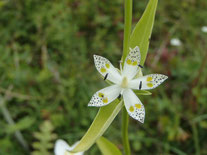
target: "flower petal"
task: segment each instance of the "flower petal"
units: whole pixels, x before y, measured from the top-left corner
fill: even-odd
[[[143,76],[136,79],[130,81],[128,86],[130,86],[128,87],[132,89],[145,90],[153,89],[155,88],[165,81],[168,77],[166,75],[158,74],[148,74],[150,75]]]
[[[71,149],[71,147],[63,140],[60,139],[56,141],[55,146],[55,151],[54,149],[55,155],[63,155],[67,152],[66,151]]]
[[[111,85],[113,86],[110,86],[100,90],[93,95],[92,98],[89,103],[88,106],[94,106],[99,107],[107,105],[117,98],[119,95],[121,91],[121,90],[120,86],[116,85]]]
[[[117,84],[120,83],[121,79],[121,76],[117,69],[111,64],[109,60],[101,56],[95,55],[94,56],[94,61],[96,68],[102,76],[108,80],[110,80],[112,82]]]
[[[144,105],[143,105],[139,99],[131,89],[126,89],[123,93],[124,103],[127,111],[130,116],[135,119],[142,123],[144,123],[145,113]]]
[[[128,77],[129,79],[133,79],[133,78],[137,73],[139,69],[138,66],[140,62],[141,56],[140,51],[138,46],[137,45],[134,49],[130,49],[130,51],[128,55],[125,60],[123,72],[123,75]]]
[[[71,154],[67,151],[71,151],[78,143],[77,141],[71,148],[64,140],[60,139],[58,140],[57,140],[55,144],[55,148],[54,151],[55,155],[69,155]],[[75,155],[82,155],[85,153],[81,152],[77,152],[79,153],[72,153]]]

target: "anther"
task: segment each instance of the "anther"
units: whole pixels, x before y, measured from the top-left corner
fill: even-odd
[[[139,86],[139,91],[142,87],[142,81],[140,81]]]
[[[120,65],[120,70],[122,74],[122,62],[124,61],[121,60],[119,61]]]
[[[138,66],[141,68],[143,68],[143,66],[139,64]]]
[[[120,101],[121,95],[121,94],[119,94],[118,98]]]
[[[107,73],[104,78],[104,80],[106,80],[108,76],[108,73]]]

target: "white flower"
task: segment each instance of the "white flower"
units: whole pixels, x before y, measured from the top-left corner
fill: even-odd
[[[173,46],[180,46],[181,45],[181,41],[177,38],[173,38],[170,40],[170,44]]]
[[[207,26],[203,26],[201,29],[202,32],[207,33]]]
[[[123,96],[125,107],[129,115],[144,124],[145,112],[144,106],[139,99],[132,90],[132,89],[139,90],[147,90],[155,88],[161,84],[161,83],[167,79],[167,76],[159,74],[152,74],[136,78],[136,76],[142,67],[143,66],[139,65],[141,58],[140,51],[138,46],[137,46],[133,49],[130,48],[130,51],[124,63],[123,71],[122,72],[122,67],[120,67],[120,73],[110,62],[110,61],[103,57],[96,55],[94,55],[94,59],[95,65],[100,74],[104,77],[104,80],[108,80],[114,83],[114,84],[110,86],[100,90],[93,95],[92,98],[89,103],[88,106],[92,106],[99,107],[108,105],[110,103],[117,98],[120,98],[122,94]]]
[[[82,155],[85,153],[81,152],[75,153],[71,153],[68,151],[70,151],[75,148],[75,146],[79,143],[77,142],[73,145],[70,147],[64,140],[58,139],[60,140],[57,140],[55,144],[55,148],[54,151],[55,155]]]

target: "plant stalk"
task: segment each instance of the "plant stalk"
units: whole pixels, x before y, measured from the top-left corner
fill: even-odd
[[[3,98],[2,100],[0,97],[0,110],[1,110],[4,117],[8,124],[12,126],[16,124],[15,123],[10,114],[8,110],[4,104]],[[14,134],[18,141],[22,146],[24,149],[24,150],[28,152],[29,150],[28,144],[27,143],[24,138],[22,134],[19,130],[16,130]]]
[[[129,50],[129,44],[131,32],[132,16],[132,0],[125,0],[124,9],[124,35],[123,48],[122,65],[123,66],[127,55]],[[125,155],[130,155],[131,153],[129,142],[128,135],[128,127],[129,117],[127,112],[124,106],[122,109],[122,138],[124,149]]]
[[[192,123],[193,136],[194,140],[195,154],[196,155],[200,155],[200,149],[199,142],[198,133],[196,125],[196,123]]]
[[[124,149],[125,155],[130,155],[131,153],[129,141],[128,136],[128,129],[129,115],[128,115],[126,110],[124,106],[122,109],[122,138]]]

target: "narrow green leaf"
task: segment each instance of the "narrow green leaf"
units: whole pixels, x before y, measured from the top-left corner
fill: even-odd
[[[152,93],[148,91],[144,90],[134,90],[134,93],[137,95],[151,95]]]
[[[140,64],[143,65],[144,65],[145,60],[147,55],[149,44],[150,39],[154,22],[155,14],[157,6],[158,0],[150,0],[148,4],[146,9],[145,9],[144,13],[139,21],[136,25],[131,35],[130,40],[129,47],[134,48],[135,46],[139,46],[141,54],[141,60]]]
[[[118,100],[115,100],[115,101],[106,106],[100,108],[100,109],[93,122],[90,127],[86,133],[82,138],[79,143],[71,152],[80,152],[88,150],[96,141],[106,130],[112,122],[123,106],[123,102]]]
[[[96,142],[99,148],[103,155],[122,155],[122,154],[118,148],[111,142],[105,138],[104,137],[100,137]]]
[[[23,130],[28,128],[32,126],[34,124],[35,120],[34,118],[30,117],[26,117],[20,120],[21,121],[14,123],[16,124],[10,125],[8,126],[6,132],[9,133],[13,133],[19,130]]]

